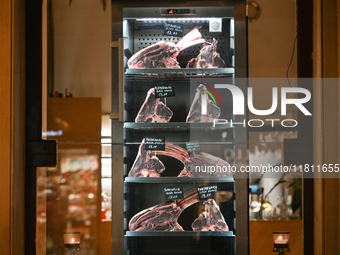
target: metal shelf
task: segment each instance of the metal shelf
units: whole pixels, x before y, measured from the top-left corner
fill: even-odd
[[[193,123],[179,122],[157,123],[152,123],[148,122],[144,123],[126,122],[125,122],[123,127],[127,129],[139,130],[152,131],[154,130],[170,132],[183,132],[193,130],[200,130],[205,131],[203,130],[210,131],[217,130],[234,129],[229,122],[225,124],[219,124],[215,127],[213,127],[213,123]]]
[[[158,74],[159,76],[164,75],[187,75],[191,76],[212,75],[217,75],[234,74],[235,71],[233,67],[228,67],[230,68],[180,68],[176,69],[154,68],[149,69],[145,68],[127,69],[125,74],[139,74],[145,76],[149,76],[154,74]]]
[[[171,183],[175,184],[179,183],[186,184],[190,184],[215,183],[224,183],[228,182],[233,183],[235,182],[234,178],[230,177],[201,177],[203,178],[195,177],[126,177],[124,182],[131,183],[136,183],[157,184],[167,184]]]
[[[150,80],[155,81],[159,80],[166,81],[187,81],[191,78],[232,78],[235,71],[233,67],[227,68],[204,68],[200,69],[192,68],[167,69],[163,68],[146,69],[142,68],[138,69],[126,69],[125,75],[127,79],[144,81],[148,81]]]
[[[127,237],[180,237],[178,236],[185,237],[232,237],[236,237],[235,236],[232,231],[170,231],[172,232],[166,231],[127,231],[125,235]]]

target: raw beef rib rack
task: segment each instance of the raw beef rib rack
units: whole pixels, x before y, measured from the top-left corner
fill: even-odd
[[[231,172],[229,163],[213,155],[203,152],[197,152],[191,155],[182,147],[167,140],[165,144],[165,151],[151,151],[145,149],[145,140],[144,138],[139,148],[137,156],[128,174],[129,177],[160,177],[165,168],[163,164],[155,155],[163,155],[175,158],[182,162],[184,166],[182,170],[180,168],[178,177],[232,177],[233,173]],[[215,167],[213,171],[201,170],[211,166]],[[201,167],[197,170],[197,166]],[[219,171],[215,170],[219,168]]]
[[[130,69],[143,68],[180,68],[178,61],[176,59],[180,52],[186,48],[190,47],[194,45],[204,43],[205,41],[199,31],[200,27],[196,27],[187,34],[177,43],[167,42],[161,41],[157,43],[147,47],[141,50],[136,53],[130,58],[128,62],[128,66]]]
[[[184,193],[184,198],[179,200],[167,201],[151,207],[144,210],[138,213],[132,217],[129,223],[129,229],[132,231],[184,231],[182,227],[178,224],[178,219],[181,213],[188,207],[194,204],[199,202],[198,192],[196,188],[192,188]]]

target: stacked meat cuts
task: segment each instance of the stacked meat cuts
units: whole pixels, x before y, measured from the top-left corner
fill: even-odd
[[[198,56],[195,58],[191,59],[188,63],[186,67],[189,68],[221,68],[226,67],[226,65],[224,61],[220,56],[220,54],[216,52],[217,46],[218,41],[214,38],[213,37],[213,42],[206,42],[201,49]]]
[[[196,188],[193,188],[185,192],[183,199],[164,202],[146,209],[138,213],[132,217],[129,223],[129,229],[132,231],[184,231],[182,227],[178,222],[178,219],[180,215],[185,209],[194,204],[200,202]],[[205,210],[192,224],[192,229],[195,231],[228,231],[228,227],[214,199],[209,199],[204,202],[205,206]]]
[[[221,111],[219,107],[215,105],[213,101],[209,99],[208,95],[206,91],[206,87],[202,84],[200,84],[196,90],[196,94],[195,95],[188,114],[186,120],[186,122],[213,122],[214,119],[218,119],[221,113]]]
[[[219,209],[219,207],[216,203],[214,199],[209,199],[203,202],[205,206],[205,210],[192,224],[192,229],[195,231],[228,231],[228,225],[227,225],[223,216]]]
[[[129,59],[128,64],[129,68],[133,69],[136,68],[180,68],[177,57],[182,50],[197,44],[204,43],[205,41],[202,36],[197,27],[192,30],[180,40],[177,44],[170,42],[166,42],[162,41],[143,49],[135,54]]]
[[[129,177],[159,177],[165,168],[161,161],[154,154],[168,156],[177,159],[183,163],[184,167],[179,173],[178,177],[232,177],[234,173],[230,172],[230,164],[220,158],[204,152],[197,152],[190,155],[185,149],[167,140],[165,146],[165,151],[155,151],[145,150],[145,140],[144,138],[139,148],[138,154],[130,171],[129,172]]]
[[[169,122],[173,114],[173,113],[164,103],[160,101],[160,98],[156,98],[155,88],[151,88],[148,92],[146,98],[137,115],[135,119],[135,122],[156,122],[160,123],[165,122]]]
[[[182,227],[178,223],[178,219],[183,210],[195,203],[199,202],[197,190],[194,188],[184,193],[184,199],[171,201],[167,201],[157,205],[144,210],[138,213],[132,217],[129,223],[129,229],[133,231],[184,231]]]

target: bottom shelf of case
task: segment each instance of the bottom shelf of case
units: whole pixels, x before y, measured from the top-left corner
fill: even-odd
[[[125,250],[125,255],[157,255],[161,254],[164,255],[189,255],[193,254],[226,255],[231,255],[235,254],[235,237],[231,231],[201,232],[186,231],[184,232],[141,232],[127,231],[124,238]]]

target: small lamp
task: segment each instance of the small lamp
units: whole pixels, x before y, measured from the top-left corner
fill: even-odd
[[[70,254],[74,255],[76,251],[80,251],[81,250],[80,245],[80,232],[64,232],[64,242],[65,248],[67,248],[70,252]]]
[[[289,252],[291,251],[289,247],[290,232],[273,232],[273,237],[274,245],[273,252],[279,252],[279,255],[284,255],[284,252]]]

